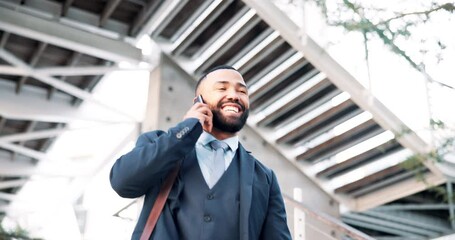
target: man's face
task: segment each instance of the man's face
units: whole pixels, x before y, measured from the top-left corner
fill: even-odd
[[[202,95],[206,104],[208,104],[213,114],[213,127],[224,132],[235,133],[239,131],[245,124],[249,113],[249,103],[248,90],[241,74],[234,70],[228,69],[219,69],[208,74],[199,87],[198,94]]]

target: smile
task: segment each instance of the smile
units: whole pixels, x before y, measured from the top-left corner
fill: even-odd
[[[226,106],[222,108],[224,111],[229,112],[237,113],[241,110],[239,108],[231,105],[227,106]]]

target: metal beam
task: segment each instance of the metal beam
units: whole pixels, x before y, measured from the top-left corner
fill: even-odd
[[[32,162],[17,162],[19,161],[12,162],[11,160],[7,159],[0,159],[0,176],[12,177],[25,176],[29,176],[33,175],[36,171],[36,165],[31,163]]]
[[[315,177],[315,172],[310,169],[307,163],[303,162],[297,162],[295,159],[296,154],[296,150],[294,147],[290,147],[284,144],[276,144],[276,139],[280,136],[277,136],[277,131],[273,129],[260,128],[253,122],[249,121],[253,118],[248,118],[248,126],[252,128],[256,134],[260,135],[263,140],[268,142],[270,147],[274,148],[284,156],[292,164],[298,169],[303,172],[305,176],[309,178],[313,182],[317,184],[319,188],[323,190],[327,194],[338,202],[343,204],[349,209],[356,209],[355,200],[349,196],[337,194],[335,194],[329,189],[324,187],[326,183],[320,178]]]
[[[225,1],[218,0],[214,0],[210,5],[201,7],[204,10],[200,13],[194,13],[194,19],[189,19],[188,22],[191,23],[187,27],[181,28],[184,29],[183,33],[178,36],[178,38],[173,41],[173,45],[172,50],[174,55],[180,55],[199,35],[202,32],[228,7],[232,0],[223,0]]]
[[[317,177],[327,178],[331,178],[343,173],[341,172],[355,166],[360,163],[366,161],[370,161],[372,157],[377,156],[376,154],[385,155],[402,148],[393,138],[393,134],[389,131],[385,132],[367,140],[363,142],[358,145],[348,153],[341,155],[333,157],[327,160],[327,165],[317,173]],[[369,115],[369,112],[363,112],[362,115]]]
[[[360,191],[364,188],[370,188],[370,190],[376,190],[369,187],[372,185],[376,185],[375,182],[379,181],[378,186],[384,181],[388,181],[390,177],[396,182],[389,183],[392,184],[400,181],[394,177],[402,172],[405,177],[409,177],[410,173],[406,172],[399,164],[412,154],[409,149],[402,149],[395,152],[378,158],[371,162],[352,171],[342,174],[330,179],[329,184],[334,190],[335,193],[346,193],[353,197],[357,197],[357,195],[351,195],[353,192]],[[360,171],[362,175],[358,175]]]
[[[11,75],[24,76],[28,76],[29,74],[28,72],[21,68],[13,66],[7,65],[0,65],[0,74],[5,75]]]
[[[300,103],[312,96],[311,92],[312,93],[317,86],[322,85],[326,85],[328,81],[323,73],[319,73],[311,78],[295,87],[284,96],[280,101],[276,101],[269,105],[263,107],[259,110],[257,112],[255,111],[251,121],[259,125],[259,126],[263,126],[272,121],[285,112],[288,111]]]
[[[143,29],[146,29],[147,33],[153,37],[154,37],[160,34],[163,30],[173,19],[176,16],[189,0],[177,0],[173,1],[164,1],[169,3],[169,5],[164,6],[160,9],[158,14],[156,14],[156,19],[155,17],[151,19],[150,20]],[[152,19],[157,21],[155,23],[151,23]]]
[[[201,65],[195,70],[196,74],[199,74],[204,71],[222,56],[233,49],[232,47],[241,39],[247,35],[261,20],[260,18],[256,17],[251,20],[246,26],[239,31],[225,44]],[[247,45],[243,46],[242,51],[236,52],[236,56],[230,57],[232,58],[228,60],[236,63],[236,59],[240,58],[240,56],[243,56],[253,48],[252,46],[257,46],[258,42],[260,42],[264,37],[264,35],[267,35],[267,30],[263,32],[258,36],[255,36],[254,40],[249,42]],[[198,57],[199,55],[203,53],[206,48],[204,43],[204,46],[198,49],[198,50],[192,57],[193,59]],[[228,63],[228,65],[234,65],[229,63]]]
[[[72,67],[76,65],[80,60],[82,56],[82,54],[78,52],[73,52],[70,58],[67,63],[68,68],[69,67]],[[51,87],[48,91],[48,99],[52,99],[53,96],[56,91],[56,89],[55,87]],[[62,82],[66,81],[67,77],[68,76],[61,76],[59,77]],[[82,89],[84,89],[83,87]]]
[[[118,71],[149,71],[155,68],[154,64],[149,66],[133,66],[129,67],[111,66],[90,66],[78,67],[74,66],[60,67],[51,67],[33,68],[34,72],[41,74],[53,76],[76,76],[99,75],[104,75],[111,72]],[[0,65],[0,74],[4,75],[25,76],[30,76],[30,73],[22,68],[6,65]]]
[[[408,196],[426,189],[430,186],[437,186],[446,182],[446,179],[442,176],[429,173],[424,175],[425,182],[414,178],[403,181],[399,183],[396,183],[386,188],[381,189],[366,195],[358,197],[355,201],[355,211],[364,211],[381,205],[403,197]]]
[[[66,16],[71,5],[74,1],[75,0],[65,0],[64,4],[63,2],[62,5],[62,9],[61,14],[62,16]]]
[[[0,41],[0,48],[4,48],[10,36],[10,33],[8,32],[3,32],[2,37]]]
[[[32,67],[33,67],[37,64],[39,59],[48,45],[47,43],[41,42],[40,41],[38,48],[36,49],[35,50],[31,59],[29,62],[29,66]],[[19,93],[24,84],[25,84],[28,77],[29,76],[22,76],[18,83],[17,82],[16,93]]]
[[[211,64],[223,54],[231,49],[231,48],[239,39],[245,35],[254,27],[261,21],[256,15],[256,13],[252,8],[242,15],[240,14],[248,8],[245,7],[230,20],[233,24],[227,24],[223,27],[228,28],[219,36],[215,36],[213,37],[203,45],[193,57],[196,57],[189,67],[192,66],[189,69],[191,73],[195,73],[196,71],[201,72],[207,67]]]
[[[0,116],[0,133],[2,131],[5,125],[7,120],[4,116]]]
[[[255,10],[259,16],[273,28],[276,29],[287,42],[296,49],[303,52],[306,58],[317,68],[324,72],[333,83],[340,89],[349,93],[354,102],[364,109],[372,113],[373,117],[382,127],[395,133],[400,133],[409,128],[356,80],[353,76],[338,63],[321,47],[310,37],[307,35],[302,39],[299,35],[300,29],[293,21],[275,6],[272,2],[255,0],[242,0],[249,6]],[[414,132],[410,132],[398,138],[400,143],[417,153],[426,153],[431,150],[431,146],[426,143]],[[434,173],[438,175],[443,175],[431,161],[425,161],[425,165]]]
[[[332,112],[336,112],[341,111],[338,109],[344,109],[354,104],[342,93],[341,93],[330,99],[331,101],[326,100],[322,104],[314,103],[319,105],[316,107],[311,108],[308,110],[304,110],[304,114],[295,115],[298,117],[295,119],[290,119],[276,128],[280,130],[275,133],[274,140],[278,143],[284,143],[290,140],[296,136],[293,135],[299,134],[301,131],[306,130],[301,128],[305,124],[311,123],[311,121],[316,122],[312,119],[331,114]],[[336,98],[341,100],[337,102],[332,100]]]
[[[453,189],[452,182],[447,182],[446,185],[447,190],[448,194],[447,198],[448,198],[449,207],[449,211],[451,227],[453,229],[455,229],[455,213],[453,197]]]
[[[0,199],[11,201],[14,201],[17,197],[17,195],[16,194],[12,194],[3,192],[0,192]]]
[[[16,144],[7,143],[3,142],[0,142],[0,147],[4,149],[6,149],[12,151],[16,153],[19,153],[26,156],[42,161],[43,160],[51,160],[51,158],[45,153],[41,152]]]
[[[22,132],[28,133],[32,132],[35,127],[36,127],[37,123],[37,121],[29,121],[27,124],[27,126],[25,130],[22,130]],[[17,152],[14,152],[12,157],[10,158],[14,161],[16,158],[18,154]],[[25,145],[25,141],[18,141],[18,145],[20,146],[24,146]]]
[[[258,45],[262,47],[258,49],[256,48],[255,54],[249,53],[247,58],[242,58],[243,62],[244,63],[238,64],[236,62],[236,65],[241,65],[241,68],[239,68],[239,71],[244,72],[246,73],[256,66],[259,62],[265,58],[271,53],[277,49],[277,48],[285,43],[284,39],[280,38],[278,33],[279,32],[274,32],[271,38],[266,39],[266,44],[260,43],[262,44]],[[251,82],[255,82],[254,76],[253,79],[250,79]],[[274,35],[278,35],[277,37],[274,37]]]
[[[116,62],[125,61],[136,64],[142,61],[142,57],[141,50],[125,42],[120,41],[97,35],[84,31],[66,26],[62,24],[15,11],[4,8],[0,8],[0,29],[5,31],[51,44],[100,58]]]
[[[20,179],[18,180],[14,180],[0,181],[0,190],[5,189],[11,188],[15,188],[23,186],[28,180],[29,179]]]
[[[82,121],[85,122],[102,122],[107,123],[130,122],[130,120],[126,120],[113,113],[102,108],[98,109],[98,111],[88,112],[70,105],[71,99],[68,95],[60,93],[56,94],[53,101],[46,100],[46,94],[42,89],[35,87],[26,85],[23,89],[23,94],[20,95],[14,94],[15,82],[0,80],[0,115],[5,118],[9,119],[42,121],[47,122],[57,122],[65,123]]]
[[[99,25],[101,27],[103,27],[108,19],[112,14],[117,6],[120,4],[121,0],[109,0],[106,4],[100,16]]]
[[[304,58],[303,54],[290,48],[279,55],[274,61],[258,72],[248,80],[249,89],[250,95],[250,101],[255,101],[251,98],[258,93],[260,94],[268,90],[274,88],[266,84],[269,82],[276,83],[272,86],[276,86],[277,82],[281,82],[287,78],[300,68],[305,66],[309,63]],[[257,64],[265,58],[269,56],[269,54],[276,50],[271,47],[271,48],[269,53],[265,54],[264,55],[265,51],[261,52],[261,56],[256,56],[257,62],[252,66],[257,66]],[[304,79],[309,77],[305,76],[313,72],[311,71],[298,78],[300,79]],[[294,85],[299,85],[302,84],[298,81],[291,83]],[[244,67],[243,69],[239,71],[245,71]]]
[[[372,192],[377,189],[386,187],[396,183],[404,179],[408,178],[415,177],[417,173],[423,169],[418,169],[412,171],[410,170],[400,174],[389,177],[385,179],[382,179],[381,181],[368,184],[368,186],[363,187],[350,193],[351,196],[356,197]]]
[[[280,84],[282,79],[286,79],[291,73],[283,74],[287,71],[291,72],[296,68],[298,68],[305,64],[305,60],[303,58],[303,54],[292,49],[289,49],[276,59],[269,66],[264,68],[259,74],[262,77],[254,77],[248,81],[252,83],[248,89],[250,101],[253,102],[259,98],[264,92],[267,92],[275,87]]]
[[[404,232],[408,235],[411,236],[417,236],[434,237],[438,236],[438,233],[434,231],[428,230],[415,226],[411,226],[405,223],[402,223],[394,221],[390,221],[390,219],[385,220],[374,217],[367,216],[359,214],[347,213],[349,214],[345,214],[341,217],[344,219],[347,218],[355,220],[373,224],[377,226],[379,226],[386,227],[392,229],[396,229]]]
[[[34,72],[32,68],[27,64],[9,52],[3,49],[0,49],[0,58],[2,58],[6,61],[15,66],[22,68],[26,71],[30,73],[34,78],[47,84],[71,95],[81,99],[95,104],[103,107],[117,114],[135,122],[138,121],[133,117],[126,113],[119,110],[112,106],[101,101],[97,99],[89,92],[80,89],[70,84],[63,82],[60,80],[41,73]]]
[[[347,225],[338,219],[323,212],[319,211],[312,210],[312,209],[301,202],[296,200],[285,194],[282,195],[286,203],[288,203],[295,208],[300,210],[307,216],[315,220],[333,228],[346,235],[351,239],[364,240],[372,240],[371,237],[356,229],[351,227],[352,226]]]
[[[419,235],[412,234],[412,235],[406,232],[399,230],[387,227],[384,227],[376,224],[363,222],[358,220],[347,218],[343,218],[343,222],[347,223],[347,224],[351,225],[368,229],[372,229],[380,232],[406,237],[405,239],[414,240],[422,240],[427,239]]]
[[[148,71],[152,70],[155,66],[134,66],[130,67],[108,66],[87,66],[83,67],[53,67],[39,68],[35,68],[35,72],[41,74],[49,75],[68,76],[74,76],[95,75],[103,75],[115,71]],[[15,68],[10,71],[17,71]],[[0,70],[1,73],[1,67]]]
[[[207,8],[211,8],[211,6],[217,5],[222,1],[220,0],[212,0],[210,1],[204,1],[200,3],[196,9],[195,8],[193,12],[191,12],[189,18],[178,27],[169,40],[172,42],[178,41],[178,38],[187,31],[192,31],[194,26],[193,24],[196,23],[196,24],[200,22],[207,17],[205,15],[211,13],[210,9],[207,13],[206,10]],[[199,18],[202,17],[203,19]]]
[[[251,60],[255,56],[260,52],[279,36],[278,32],[277,32],[270,28],[267,28],[244,48],[228,61],[228,65],[230,65],[239,70],[241,70],[244,64]]]
[[[149,25],[153,18],[154,20],[156,15],[161,15],[163,7],[161,6],[171,4],[172,6],[172,2],[177,2],[175,1],[168,1],[170,0],[162,2],[160,1],[149,1],[148,3],[141,11],[136,17],[133,22],[132,26],[129,31],[130,35],[135,36],[139,38],[146,33],[141,32],[137,34],[139,29],[142,27],[143,30],[146,27],[150,27]],[[154,16],[150,16],[155,9],[157,9],[157,8],[160,3],[161,8],[158,9]],[[145,24],[143,23],[149,18],[149,22]]]
[[[425,229],[434,232],[434,236],[438,235],[438,233],[448,233],[451,229],[443,227],[435,222],[431,222],[424,216],[420,216],[419,220],[419,215],[406,213],[407,214],[392,214],[396,212],[394,211],[383,212],[381,211],[372,210],[368,211],[362,212],[362,214],[373,217],[373,218],[382,219],[386,221],[392,222],[396,222],[398,224],[403,224],[411,226],[422,229]]]
[[[375,210],[384,212],[386,211],[407,210],[426,211],[426,210],[430,211],[435,210],[448,210],[450,205],[446,204],[393,204],[391,205],[387,205],[376,207]]]
[[[65,132],[70,131],[69,129],[65,128],[61,128],[59,129],[55,129],[43,130],[31,132],[13,134],[0,136],[0,143],[28,141],[29,140],[48,138],[55,137],[60,135]]]

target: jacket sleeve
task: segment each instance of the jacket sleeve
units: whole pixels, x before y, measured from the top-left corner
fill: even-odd
[[[274,173],[272,171],[272,178],[271,187],[269,195],[269,202],[267,210],[267,214],[264,223],[262,227],[260,240],[292,240],[290,233],[287,223],[285,207],[281,192],[278,183],[277,179]]]
[[[131,198],[135,198],[143,195],[152,187],[160,184],[161,181],[177,162],[185,157],[194,147],[197,140],[202,132],[202,126],[196,118],[190,118],[181,122],[174,127],[169,129],[168,132],[158,131],[153,131],[145,133],[139,136],[135,147],[129,152],[117,159],[110,171],[110,180],[112,188],[122,197]]]

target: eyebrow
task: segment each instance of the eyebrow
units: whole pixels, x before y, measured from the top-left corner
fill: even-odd
[[[240,82],[237,82],[236,85],[239,86],[243,87],[247,89],[247,86],[244,84]],[[231,82],[227,81],[218,81],[216,83],[224,84],[228,84]]]

